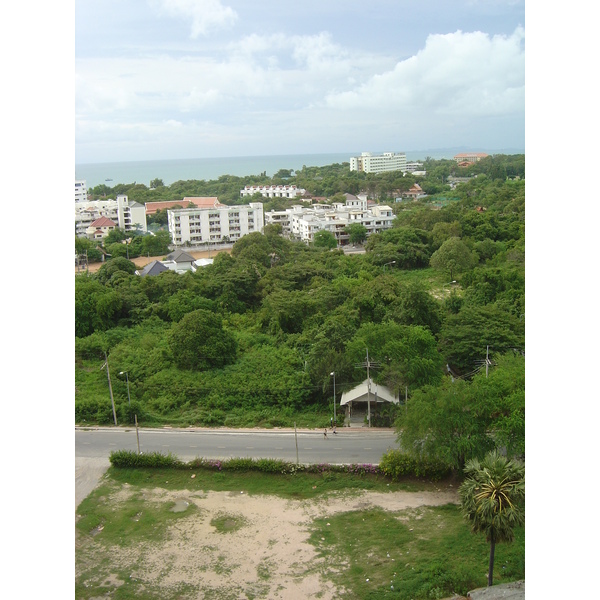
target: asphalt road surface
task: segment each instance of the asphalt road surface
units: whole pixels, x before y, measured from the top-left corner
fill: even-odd
[[[328,428],[326,439],[322,430],[300,430],[296,432],[292,429],[262,430],[190,429],[180,430],[166,429],[138,429],[140,449],[143,453],[156,452],[171,453],[186,462],[197,457],[212,459],[225,459],[233,457],[276,458],[292,462],[341,464],[346,463],[379,463],[382,455],[390,449],[397,448],[396,435],[392,429],[338,428],[336,435]],[[137,437],[135,428],[114,427],[110,428],[77,428],[75,433],[76,483],[76,506],[92,491],[109,465],[109,456],[112,451],[121,449],[137,451]]]

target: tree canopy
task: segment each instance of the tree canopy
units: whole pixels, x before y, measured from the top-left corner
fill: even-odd
[[[379,364],[372,377],[408,398],[407,406],[400,406],[398,426],[407,451],[435,456],[460,469],[470,457],[482,458],[487,450],[499,447],[510,456],[524,456],[524,315],[525,311],[524,242],[524,179],[499,179],[502,165],[508,174],[519,169],[520,159],[498,157],[485,166],[467,171],[473,176],[450,191],[447,179],[461,170],[453,161],[425,161],[432,195],[414,202],[392,202],[396,217],[392,229],[367,237],[364,254],[345,254],[329,231],[322,246],[283,238],[276,224],[238,239],[229,252],[218,252],[212,264],[184,275],[169,270],[156,276],[139,277],[127,256],[165,256],[170,251],[168,231],[133,237],[128,247],[112,239],[106,263],[95,273],[82,273],[75,276],[76,419],[109,423],[112,419],[106,379],[99,370],[107,351],[113,368],[130,373],[130,391],[140,422],[240,426],[330,422],[332,371],[336,373],[337,394],[350,389],[367,375],[355,365],[364,361],[365,349]],[[349,171],[347,164],[289,170],[289,182],[329,199],[364,192],[375,202],[393,198],[417,177],[395,173],[376,175]],[[151,190],[140,184],[98,188],[99,194],[125,193],[134,201],[182,200],[185,196],[212,195],[229,204],[249,201],[238,196],[241,185],[273,182],[264,174],[245,178],[224,176],[212,182],[183,181]],[[116,407],[129,418],[126,386],[114,381]],[[94,253],[96,242],[76,238],[77,253]],[[277,199],[284,209],[295,201]],[[488,377],[483,375],[489,350]]]

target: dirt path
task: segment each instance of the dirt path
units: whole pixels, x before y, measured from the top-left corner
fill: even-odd
[[[326,517],[336,513],[379,507],[393,512],[426,505],[433,506],[459,502],[456,490],[448,486],[436,492],[402,492],[380,493],[364,491],[350,494],[341,492],[325,499],[307,500],[286,500],[273,496],[249,496],[241,492],[170,491],[160,488],[144,491],[144,501],[148,503],[170,503],[191,514],[176,521],[170,526],[165,541],[159,545],[148,542],[136,547],[112,547],[108,550],[90,540],[77,550],[85,555],[80,564],[101,564],[104,560],[115,566],[113,572],[127,572],[129,577],[142,583],[150,589],[162,589],[167,596],[179,589],[195,589],[201,597],[264,598],[270,600],[281,600],[293,598],[333,600],[341,591],[320,576],[324,564],[308,541],[310,533],[309,528],[315,518]],[[223,534],[217,531],[210,521],[218,515],[225,515],[245,523],[239,530]],[[116,507],[137,492],[126,486],[105,501]],[[110,569],[102,575],[113,589],[124,583],[111,573]]]

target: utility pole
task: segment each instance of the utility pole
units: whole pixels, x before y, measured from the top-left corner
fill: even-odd
[[[366,350],[367,378],[368,390],[368,426],[370,429],[371,425],[371,421],[370,400],[371,383],[370,374],[370,363],[368,353],[368,347]]]
[[[296,422],[294,422],[295,437],[296,453],[296,463],[298,466],[299,462],[298,447],[297,433]]]
[[[355,366],[358,368],[362,368],[366,367],[367,371],[367,378],[368,416],[368,427],[371,427],[371,409],[370,407],[371,403],[370,399],[371,393],[371,387],[370,368],[377,368],[381,365],[377,362],[374,362],[369,359],[368,349],[366,349],[366,361]]]
[[[102,368],[106,366],[108,382],[110,395],[115,427],[117,424],[117,420],[114,400],[111,382],[109,370],[108,358],[106,352],[104,352],[105,356],[105,363]]]

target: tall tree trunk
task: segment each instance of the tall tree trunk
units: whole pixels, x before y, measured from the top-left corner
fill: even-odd
[[[493,530],[491,534],[490,545],[490,557],[489,561],[488,582],[488,587],[493,585],[493,570],[494,564],[495,542]]]

